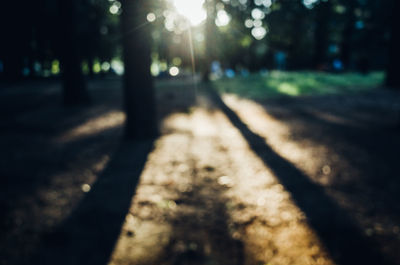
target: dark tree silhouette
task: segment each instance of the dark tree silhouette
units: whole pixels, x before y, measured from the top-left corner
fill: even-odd
[[[315,49],[314,56],[314,60],[313,64],[317,69],[321,67],[327,60],[326,56],[329,43],[329,32],[330,34],[329,24],[332,14],[332,6],[330,0],[325,2],[321,2],[315,7],[316,11],[315,29],[314,36],[314,43]]]
[[[4,70],[3,74],[5,79],[9,81],[17,81],[22,79],[22,73],[24,65],[24,58],[28,45],[29,26],[26,25],[25,20],[32,16],[30,11],[32,4],[26,1],[19,2],[15,1],[5,1],[2,5],[0,17],[0,29],[1,33],[0,48],[0,59],[3,63]],[[21,5],[27,8],[20,8]],[[19,10],[19,12],[15,12],[15,10]]]
[[[344,66],[348,70],[351,64],[351,57],[353,45],[353,41],[354,30],[356,19],[355,14],[355,10],[357,6],[356,0],[348,0],[343,3],[346,7],[347,9],[345,19],[345,23],[344,28],[342,34],[342,39],[340,45],[340,52],[341,50],[340,56]]]
[[[391,37],[389,47],[389,60],[386,72],[387,76],[386,77],[386,86],[393,88],[400,89],[400,76],[399,72],[400,56],[400,29],[399,31],[400,17],[398,11],[400,7],[400,1],[394,0],[393,2],[391,22]]]
[[[88,102],[89,98],[84,77],[82,72],[81,61],[81,56],[79,52],[80,49],[78,35],[78,7],[79,1],[75,0],[63,1],[65,0],[59,0],[60,20],[60,29],[58,42],[59,44],[59,53],[61,65],[63,73],[63,97],[65,105],[70,105],[83,104]]]
[[[154,137],[157,133],[154,92],[154,88],[152,78],[150,72],[150,39],[148,25],[146,25],[146,18],[148,1],[144,0],[124,0],[122,3],[123,10],[122,15],[122,28],[124,51],[124,62],[125,66],[124,83],[124,101],[126,114],[125,137],[132,139],[142,139]]]
[[[216,59],[216,48],[217,50],[216,41],[217,29],[215,23],[215,18],[216,14],[215,7],[215,2],[211,0],[205,2],[205,7],[207,14],[205,29],[205,53],[203,61],[203,66],[202,81],[207,82],[209,81],[210,68],[212,61]]]

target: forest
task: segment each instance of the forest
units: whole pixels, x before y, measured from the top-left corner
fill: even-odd
[[[394,0],[23,0],[2,2],[0,20],[0,213],[0,265],[126,265],[307,265],[400,264],[399,150],[400,146],[400,29],[400,1]]]

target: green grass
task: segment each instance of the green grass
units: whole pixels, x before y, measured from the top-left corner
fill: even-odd
[[[384,79],[384,72],[374,72],[367,75],[363,75],[356,73],[335,74],[319,72],[287,72],[273,71],[266,75],[252,74],[247,77],[236,77],[231,79],[225,78],[217,80],[213,83],[217,90],[223,93],[233,93],[243,97],[262,100],[267,98],[287,96],[315,95],[338,94],[345,94],[365,92],[370,91],[381,85]]]

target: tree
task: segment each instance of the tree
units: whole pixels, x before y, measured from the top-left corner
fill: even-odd
[[[344,5],[346,8],[344,28],[342,34],[342,38],[340,46],[340,56],[344,66],[348,70],[351,64],[351,56],[353,47],[353,43],[352,41],[353,39],[355,23],[356,23],[355,10],[357,6],[357,4],[356,0],[346,0],[348,1],[344,1]]]
[[[393,88],[400,89],[400,76],[399,72],[400,54],[400,30],[399,32],[400,17],[397,13],[400,7],[400,1],[394,0],[393,2],[391,22],[391,34],[389,48],[389,60],[386,71],[386,86]]]
[[[78,26],[77,20],[78,18],[78,8],[79,0],[68,0],[70,1],[59,0],[60,22],[59,40],[58,38],[60,60],[63,73],[63,97],[65,105],[74,105],[88,103],[89,98],[84,77],[82,71],[80,50],[77,30]]]
[[[21,80],[23,76],[24,61],[28,47],[29,39],[31,32],[31,24],[25,23],[32,17],[31,8],[33,3],[26,1],[19,2],[11,1],[6,1],[2,7],[2,11],[0,15],[0,31],[1,35],[0,48],[0,59],[2,62],[3,74],[5,80],[13,82]],[[27,7],[21,9],[21,5]],[[19,10],[19,13],[14,11]]]
[[[212,61],[216,59],[216,39],[217,31],[215,23],[215,17],[216,15],[215,4],[213,0],[208,0],[210,1],[205,1],[205,7],[207,14],[205,25],[205,50],[203,66],[202,81],[208,82],[209,80],[210,68]]]
[[[135,139],[144,139],[154,137],[157,133],[154,92],[153,82],[150,72],[150,39],[148,26],[145,26],[147,11],[148,0],[122,0],[122,29],[124,52],[123,52],[125,68],[124,81],[124,102],[126,114],[125,134],[126,138]]]
[[[332,14],[332,10],[331,1],[320,1],[315,8],[315,13],[316,19],[315,23],[314,42],[314,59],[313,63],[315,68],[319,68],[328,62],[326,56],[329,44],[329,39],[330,31],[329,24]]]

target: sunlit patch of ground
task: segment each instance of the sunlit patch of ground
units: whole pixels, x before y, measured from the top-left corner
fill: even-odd
[[[77,140],[103,131],[108,129],[117,127],[122,126],[125,119],[124,112],[115,110],[110,112],[109,112],[102,115],[89,120],[88,121],[73,128],[64,133],[58,137],[57,142],[65,142]]]
[[[284,123],[268,113],[261,105],[251,100],[241,99],[233,95],[226,95],[223,97],[226,104],[234,109],[241,119],[243,119],[252,131],[264,137],[269,145],[277,152],[287,159],[299,166],[299,169],[308,175],[315,175],[315,173],[322,173],[316,181],[317,183],[326,185],[330,183],[331,167],[323,162],[328,154],[328,147],[327,146],[315,144],[305,138],[303,141],[293,141],[291,138],[292,131],[288,124]],[[335,153],[331,159],[335,161],[339,161],[339,156]],[[341,161],[341,163],[346,163],[346,161]]]
[[[344,97],[307,98],[290,101],[275,102],[271,101],[264,104],[229,94],[223,97],[225,102],[246,124],[251,130],[266,139],[267,143],[278,153],[289,161],[305,174],[314,183],[324,188],[328,196],[347,212],[356,222],[367,238],[372,238],[379,243],[379,249],[394,260],[398,260],[398,246],[400,238],[396,200],[397,192],[393,190],[399,185],[391,177],[398,172],[396,158],[399,142],[396,134],[396,127],[399,120],[400,106],[397,102],[400,95],[386,91],[377,91],[376,94]]]
[[[273,264],[283,265],[296,263],[303,264],[333,264],[314,232],[309,227],[304,215],[292,201],[290,195],[277,180],[271,172],[250,149],[246,141],[219,110],[211,110],[200,106],[192,109],[190,113],[170,115],[164,122],[164,129],[167,133],[156,141],[156,148],[150,156],[143,174],[130,212],[127,217],[109,265],[130,264]]]
[[[105,89],[96,85],[97,95],[104,93],[108,96],[102,98],[103,105],[97,104],[84,108],[63,108],[59,96],[61,86],[56,83],[34,82],[19,88],[15,88],[12,93],[7,90],[1,92],[3,114],[0,142],[2,149],[0,156],[1,165],[0,206],[2,217],[0,223],[1,232],[0,249],[0,264],[31,264],[30,260],[46,234],[68,217],[91,187],[106,166],[120,139],[123,117],[117,98],[121,98],[117,90],[111,91],[106,84]],[[111,82],[111,87],[115,86],[115,82]]]

